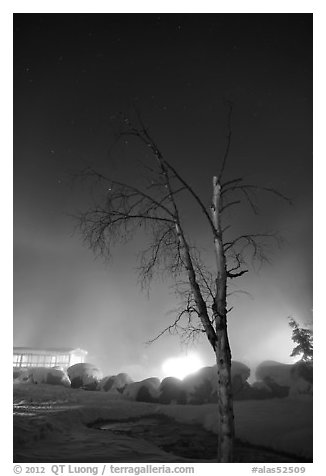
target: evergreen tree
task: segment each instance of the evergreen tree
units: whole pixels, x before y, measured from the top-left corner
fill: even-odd
[[[301,361],[306,362],[313,362],[313,332],[311,329],[299,327],[298,323],[292,318],[289,318],[289,326],[293,329],[292,334],[292,339],[295,344],[298,344],[294,348],[290,356],[292,357],[301,356]]]

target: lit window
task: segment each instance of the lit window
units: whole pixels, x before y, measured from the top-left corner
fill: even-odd
[[[34,366],[34,364],[38,364],[39,362],[39,357],[36,355],[31,355],[31,362]]]

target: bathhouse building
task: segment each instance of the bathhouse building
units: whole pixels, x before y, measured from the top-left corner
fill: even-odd
[[[52,367],[57,366],[66,368],[77,363],[81,363],[85,362],[87,351],[77,348],[43,348],[21,347],[14,347],[13,352],[13,368],[40,367]]]

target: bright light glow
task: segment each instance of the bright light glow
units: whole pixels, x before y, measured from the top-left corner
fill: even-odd
[[[163,362],[162,366],[162,370],[165,377],[170,376],[176,377],[182,379],[187,375],[194,372],[204,366],[201,360],[198,355],[192,353],[185,356],[176,357],[174,358],[170,358]]]

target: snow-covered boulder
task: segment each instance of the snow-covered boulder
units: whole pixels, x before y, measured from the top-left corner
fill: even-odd
[[[250,392],[250,386],[247,380],[250,375],[250,368],[246,365],[240,362],[236,361],[232,361],[231,371],[232,387],[233,398],[236,400],[239,399],[245,399],[249,398]]]
[[[27,383],[42,384],[62,385],[70,388],[70,380],[67,374],[64,370],[60,369],[44,367],[33,367],[27,369],[19,375],[19,380],[26,381]]]
[[[160,383],[160,379],[153,377],[152,378],[148,378],[139,382],[134,382],[127,385],[126,386],[123,391],[123,395],[127,397],[128,399],[136,401],[151,402],[157,402],[159,397],[160,391],[159,392]]]
[[[231,370],[231,374],[232,380],[236,378],[237,377],[239,377],[243,383],[247,381],[250,376],[250,368],[246,365],[238,361],[232,361]]]
[[[265,397],[266,398],[272,398],[272,389],[267,384],[264,380],[258,380],[252,384],[251,387],[254,393],[253,394],[253,398],[256,398],[261,399]]]
[[[313,381],[312,376],[313,370],[312,365],[304,362],[298,362],[294,364],[285,364],[273,361],[266,361],[258,366],[256,372],[256,378],[264,382],[271,390],[274,395],[283,397],[289,395],[293,396],[304,393],[304,394],[312,394]]]
[[[190,374],[183,379],[182,384],[183,388],[186,393],[186,397],[187,403],[196,404],[208,403],[213,401],[217,390],[217,376],[216,365],[211,367],[204,367],[192,374]]]
[[[265,381],[260,380],[258,381],[253,382],[252,387],[252,388],[258,392],[264,392],[271,393],[271,389],[267,384]]]
[[[164,404],[175,403],[184,404],[187,400],[186,392],[183,386],[183,382],[179,379],[175,377],[167,377],[162,380],[159,389],[159,402]]]
[[[106,391],[106,392],[110,390],[113,384],[115,376],[104,376],[100,381],[98,385],[98,389],[101,391]]]
[[[31,383],[31,376],[28,368],[19,368],[13,370],[13,378],[15,383]]]
[[[313,394],[313,368],[312,364],[307,363],[303,362],[299,362],[294,364],[291,370],[291,377],[292,379],[289,394],[291,397],[303,394]]]
[[[267,383],[271,380],[281,386],[290,387],[291,381],[291,372],[292,364],[285,364],[274,361],[264,361],[257,367],[256,372],[256,379],[263,381]]]
[[[270,398],[283,398],[289,396],[289,391],[291,384],[291,372],[292,364],[285,364],[274,361],[264,361],[257,367],[256,372],[256,376],[257,380],[263,382],[267,387],[270,391]]]
[[[102,372],[98,368],[91,364],[87,363],[78,363],[68,368],[67,371],[69,377],[71,381],[71,387],[76,388],[83,388],[89,390],[96,390],[100,381],[102,378]]]
[[[128,374],[124,373],[120,373],[120,374],[107,377],[106,377],[100,382],[99,386],[100,390],[109,392],[118,393],[123,393],[124,390],[127,385],[132,383],[133,381],[131,377]]]
[[[301,378],[312,384],[313,384],[313,364],[307,362],[299,361],[292,366],[291,373],[292,380],[296,379]]]
[[[312,395],[313,391],[313,387],[311,383],[310,383],[306,380],[302,378],[297,378],[292,384],[289,390],[289,396],[293,397],[304,394],[307,395]]]
[[[204,367],[194,373],[187,376],[183,379],[183,387],[186,391],[188,403],[199,404],[212,402],[216,401],[217,395],[217,388],[218,384],[217,369],[216,365],[209,367]],[[250,375],[250,369],[243,363],[236,361],[232,361],[231,368],[231,374],[233,393],[235,398],[239,392],[243,392],[246,386],[248,386],[247,380]]]

